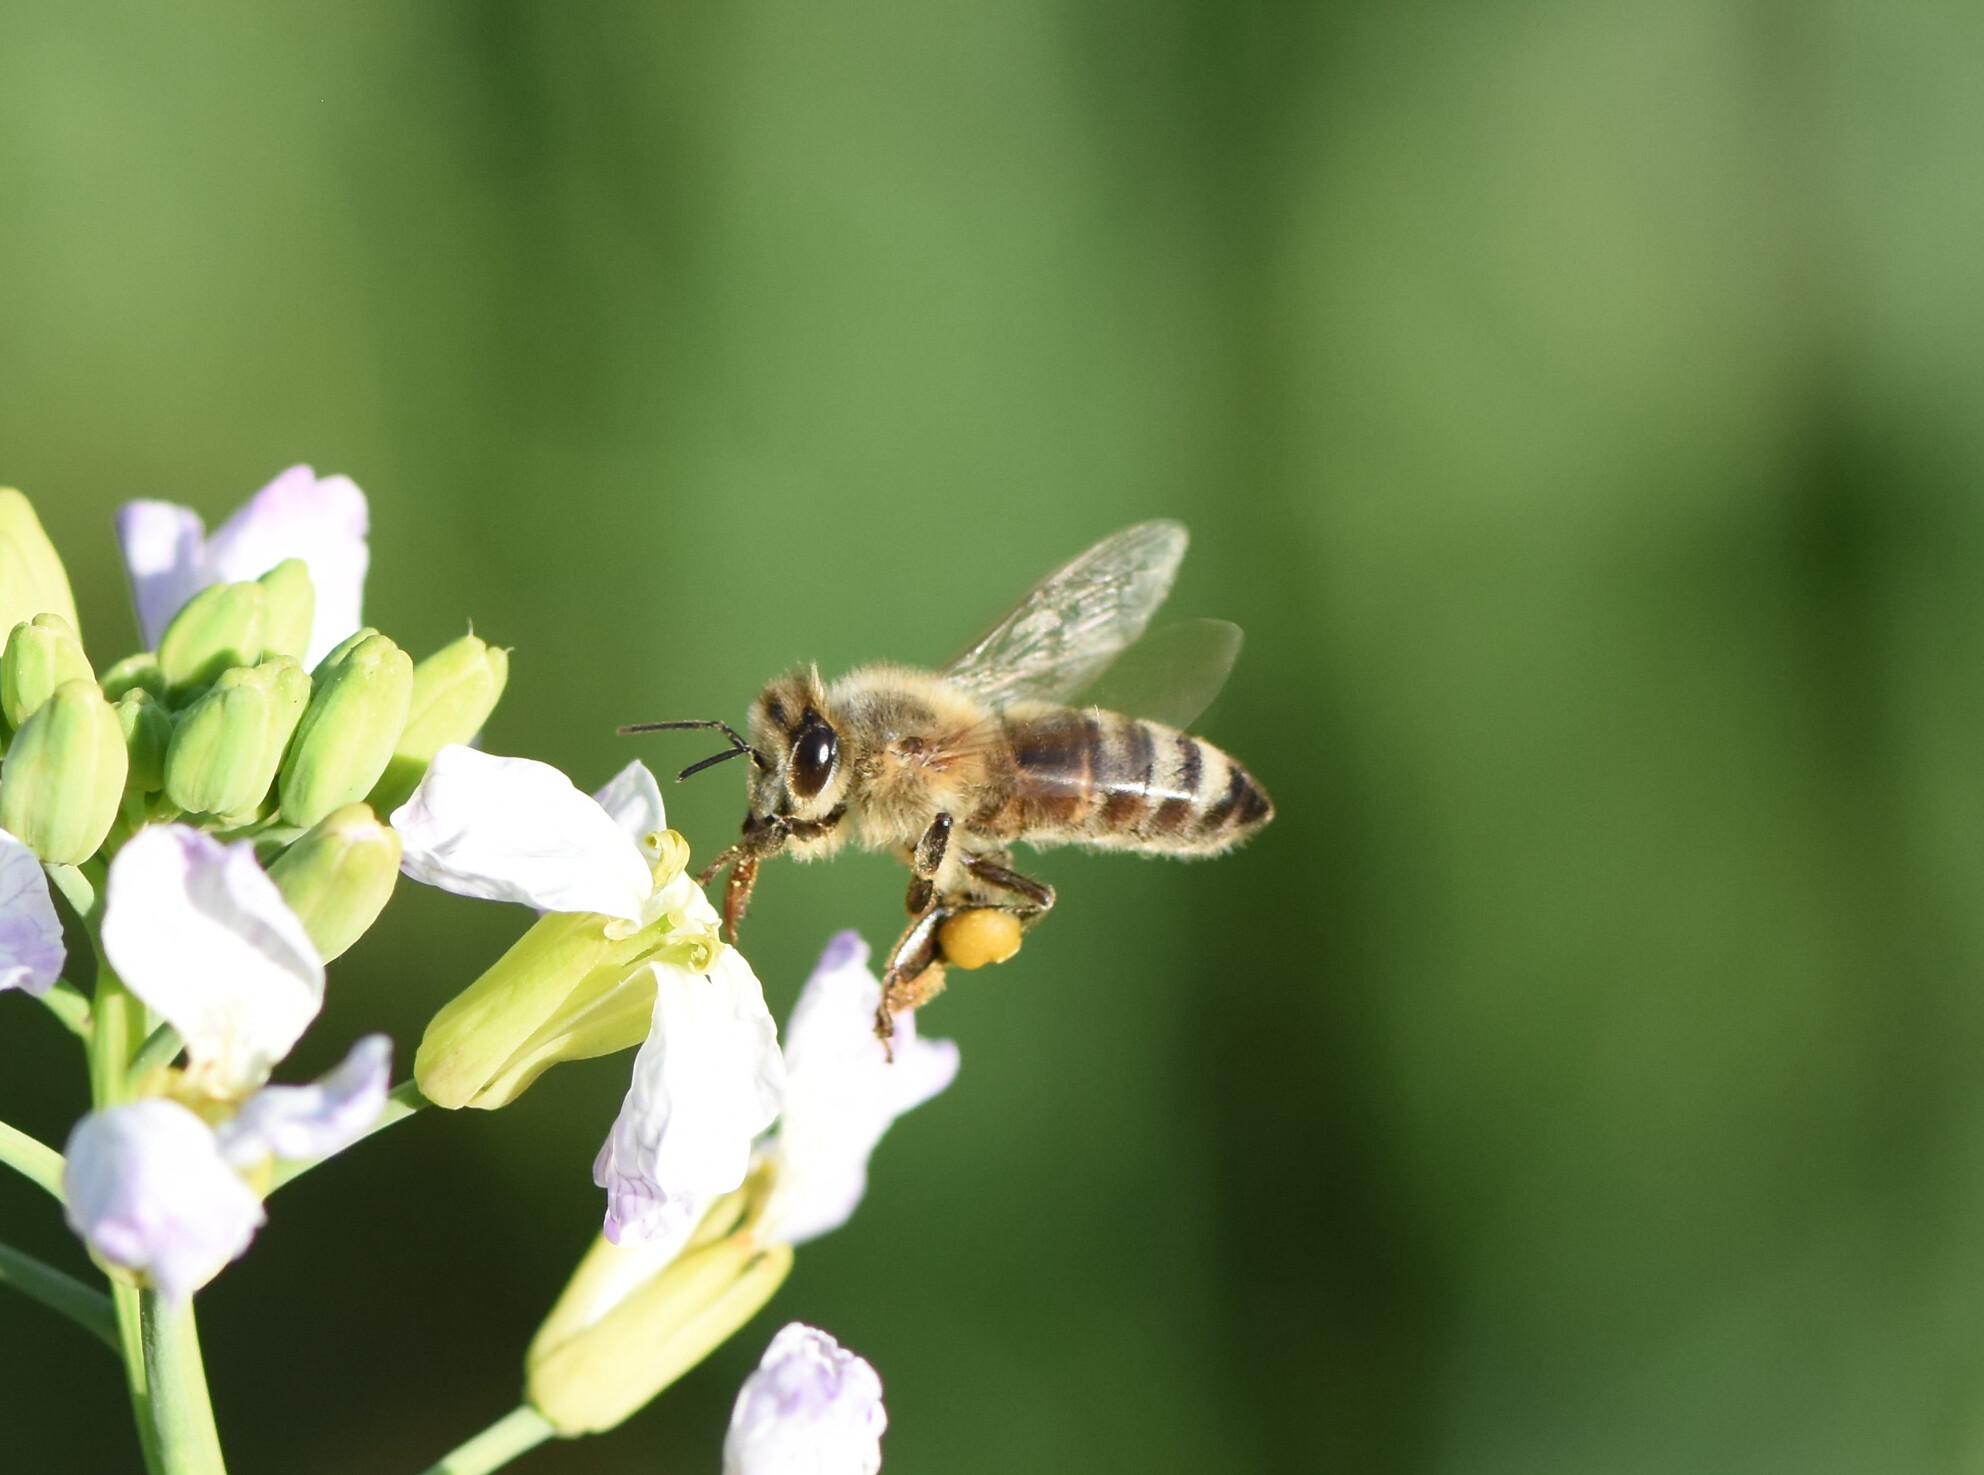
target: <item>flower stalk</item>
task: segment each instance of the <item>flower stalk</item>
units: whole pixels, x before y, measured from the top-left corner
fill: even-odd
[[[422,1475],[482,1475],[499,1468],[551,1438],[556,1431],[534,1408],[524,1403],[463,1443],[426,1470]]]

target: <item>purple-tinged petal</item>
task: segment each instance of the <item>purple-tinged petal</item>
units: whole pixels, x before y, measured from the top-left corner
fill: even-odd
[[[825,1333],[797,1322],[786,1325],[774,1338],[757,1369],[746,1380],[735,1403],[723,1450],[722,1475],[876,1475],[881,1465],[880,1443],[887,1426],[880,1379],[873,1367]]]
[[[239,1098],[262,1083],[319,1011],[323,997],[325,969],[305,930],[256,859],[249,842],[228,846],[188,826],[147,826],[120,850],[109,868],[102,936],[106,956],[131,992],[177,1029],[186,1045],[193,1084],[215,1097]]]
[[[163,501],[143,500],[123,504],[114,518],[144,647],[154,649],[167,624],[190,597],[215,580],[204,562],[204,524],[192,509]]]
[[[913,1014],[897,1016],[893,1063],[872,1028],[881,993],[880,982],[867,966],[869,950],[856,933],[842,932],[829,943],[794,1008],[786,1033],[787,1081],[783,1114],[774,1137],[762,1150],[776,1165],[762,1232],[766,1238],[798,1244],[844,1225],[865,1193],[869,1158],[894,1119],[942,1092],[956,1076],[960,1058],[955,1042],[920,1039]]]
[[[362,625],[362,593],[369,562],[369,512],[363,492],[343,475],[318,478],[308,465],[290,467],[255,494],[216,531],[206,545],[207,562],[215,579],[232,582],[256,579],[287,558],[300,558],[306,562],[315,594],[315,613],[305,665],[312,667],[338,643]]]
[[[74,1130],[66,1146],[63,1184],[67,1222],[101,1260],[148,1275],[164,1296],[186,1299],[244,1251],[265,1217],[259,1199],[224,1161],[214,1134],[198,1116],[174,1101],[148,1100],[86,1115]]]
[[[66,959],[62,931],[39,860],[23,842],[0,829],[0,990],[18,987],[35,996],[44,995],[59,975]]]
[[[639,1243],[673,1231],[715,1197],[740,1186],[749,1167],[753,1139],[776,1119],[784,1085],[784,1067],[760,983],[737,949],[725,946],[706,975],[652,963],[657,989],[650,1031],[635,1059],[629,1093],[594,1166],[594,1181],[608,1191],[607,1238],[617,1244]]]
[[[639,923],[653,888],[653,874],[640,849],[596,800],[579,792],[557,768],[533,760],[497,756],[451,744],[435,755],[414,795],[390,817],[403,842],[402,872],[418,881],[469,897],[517,902],[554,912],[591,912]]]
[[[377,1123],[386,1106],[393,1046],[387,1035],[375,1034],[359,1040],[338,1067],[312,1084],[301,1086],[265,1086],[248,1099],[235,1117],[219,1126],[218,1133],[224,1156],[237,1167],[246,1169],[270,1157],[297,1161],[327,1157],[357,1141]]]

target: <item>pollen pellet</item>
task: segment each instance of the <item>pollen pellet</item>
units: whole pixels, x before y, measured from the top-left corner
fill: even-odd
[[[951,965],[968,970],[1006,961],[1020,949],[1021,929],[1017,917],[1012,912],[991,908],[975,908],[950,918],[939,929],[938,939],[945,958]]]

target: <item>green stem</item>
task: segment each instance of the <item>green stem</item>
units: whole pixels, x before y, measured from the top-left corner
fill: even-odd
[[[536,1409],[524,1403],[459,1446],[428,1469],[422,1475],[482,1475],[499,1468],[553,1436],[556,1431]]]
[[[127,1071],[128,1082],[134,1092],[151,1072],[172,1062],[183,1047],[183,1042],[177,1030],[171,1024],[161,1024],[152,1032],[135,1054]]]
[[[411,1079],[395,1087],[388,1095],[384,1111],[378,1121],[357,1140],[361,1141],[395,1123],[409,1117],[430,1104]],[[321,1158],[277,1162],[272,1175],[269,1194],[328,1159]]]
[[[87,1042],[91,1023],[91,1007],[89,1001],[76,986],[65,979],[58,979],[40,1000],[64,1026]]]
[[[165,1475],[225,1475],[225,1466],[208,1394],[191,1299],[175,1301],[147,1289],[139,1297],[141,1336],[160,1471]]]
[[[54,1197],[58,1203],[63,1201],[62,1181],[64,1166],[63,1155],[9,1124],[0,1121],[0,1163],[12,1168]]]
[[[149,1475],[164,1475],[153,1416],[150,1382],[143,1352],[143,1333],[138,1288],[120,1281],[112,1281],[111,1294],[117,1325],[119,1344],[125,1366],[128,1389],[145,1468]]]
[[[4,1244],[0,1244],[0,1283],[11,1287],[83,1327],[114,1351],[120,1350],[115,1313],[109,1297],[34,1257]]]

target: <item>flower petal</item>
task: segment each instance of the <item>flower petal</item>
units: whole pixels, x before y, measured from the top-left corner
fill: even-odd
[[[873,1366],[825,1333],[795,1321],[776,1334],[758,1367],[746,1380],[735,1403],[723,1450],[723,1475],[875,1475],[881,1465],[880,1441],[887,1425],[880,1380]]]
[[[657,989],[649,1035],[638,1052],[624,1105],[594,1165],[594,1181],[609,1193],[605,1235],[616,1244],[641,1242],[677,1229],[685,1216],[694,1216],[712,1198],[739,1186],[749,1168],[752,1140],[776,1119],[784,1085],[784,1066],[760,983],[737,949],[724,946],[707,975],[652,963]]]
[[[203,1285],[246,1248],[265,1216],[258,1198],[224,1161],[214,1134],[192,1111],[170,1100],[148,1100],[89,1114],[73,1130],[65,1149],[64,1191],[67,1222],[101,1260],[149,1275],[164,1296],[182,1300]]]
[[[60,973],[66,959],[62,931],[39,860],[22,841],[0,829],[0,990],[18,987],[37,997],[46,993]]]
[[[776,1162],[774,1185],[765,1213],[764,1234],[795,1245],[844,1225],[866,1191],[868,1159],[894,1119],[942,1092],[956,1076],[960,1057],[955,1042],[919,1039],[913,1014],[897,1016],[893,1065],[872,1027],[881,994],[880,982],[867,966],[869,949],[856,932],[842,932],[830,941],[792,1012],[786,1038],[787,1090],[777,1134],[763,1150]]]
[[[324,968],[302,924],[257,862],[250,843],[227,846],[196,830],[174,825],[146,827],[120,850],[110,866],[102,934],[105,954],[131,992],[177,1028],[187,1047],[191,1074],[200,1088],[218,1097],[238,1097],[262,1083],[322,1007]]]
[[[651,867],[660,860],[660,849],[655,839],[667,828],[663,799],[656,779],[640,760],[633,760],[593,795],[595,799],[640,849]]]
[[[266,1086],[249,1098],[235,1117],[220,1126],[218,1135],[224,1155],[235,1167],[248,1168],[271,1156],[288,1160],[316,1159],[334,1154],[359,1139],[378,1122],[386,1104],[392,1053],[390,1038],[377,1033],[359,1040],[338,1067],[308,1086]]]
[[[144,646],[153,650],[170,620],[192,595],[215,580],[205,567],[203,522],[192,509],[163,501],[143,500],[123,504],[114,519]]]
[[[315,613],[305,665],[311,667],[362,624],[362,593],[369,560],[369,515],[365,495],[343,475],[318,478],[308,465],[291,467],[256,493],[213,534],[205,550],[212,579],[231,582],[256,579],[287,558],[300,558],[307,564],[315,596]]]
[[[412,797],[390,817],[403,842],[402,872],[416,880],[465,896],[520,902],[547,911],[596,913],[637,922],[653,887],[652,873],[640,850],[597,801],[579,792],[558,769],[533,760],[493,756],[457,744],[440,749]]]

